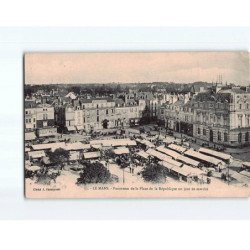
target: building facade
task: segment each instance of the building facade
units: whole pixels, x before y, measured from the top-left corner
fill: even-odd
[[[206,92],[201,92],[196,95],[189,101],[183,100],[179,100],[173,103],[168,103],[163,105],[160,110],[160,119],[164,119],[166,127],[175,131],[193,136],[194,137],[209,142],[219,144],[226,146],[242,146],[250,144],[250,140],[249,136],[250,130],[250,89],[247,87],[243,88],[237,87],[225,88],[220,89],[216,88]]]
[[[48,104],[44,103],[40,103],[38,104],[33,101],[29,100],[25,100],[25,132],[31,132],[31,131],[35,132],[38,137],[43,137],[52,136],[56,135],[57,131],[57,129],[55,125],[54,112],[54,107]]]

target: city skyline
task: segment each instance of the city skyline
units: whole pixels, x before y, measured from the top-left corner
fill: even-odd
[[[83,53],[29,53],[25,54],[25,83],[34,85],[43,84],[56,84],[60,83],[71,84],[93,84],[118,83],[165,82],[187,83],[200,81],[209,82],[217,82],[220,74],[223,82],[234,83],[242,85],[249,85],[249,52],[236,52],[140,52],[123,52],[118,53],[114,52],[106,53],[99,52]]]

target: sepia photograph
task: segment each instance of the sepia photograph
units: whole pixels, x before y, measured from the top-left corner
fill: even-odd
[[[249,53],[244,51],[218,52],[132,52],[24,53],[24,162],[25,194],[26,198],[150,198],[185,197],[250,197],[250,102]]]

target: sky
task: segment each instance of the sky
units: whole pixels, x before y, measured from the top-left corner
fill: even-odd
[[[119,53],[113,52],[107,53],[98,53],[93,52],[89,53],[25,53],[25,84],[32,84],[70,83],[104,83],[117,82],[124,83],[147,82],[171,82],[186,83],[198,81],[216,82],[218,75],[222,75],[222,82],[234,83],[244,85],[249,85],[249,52],[139,52],[127,52]]]

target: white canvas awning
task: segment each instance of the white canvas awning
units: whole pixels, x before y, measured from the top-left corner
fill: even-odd
[[[167,137],[163,139],[163,142],[168,144],[173,143],[173,140],[175,140],[171,137]]]
[[[135,146],[137,145],[135,140],[132,140],[127,138],[125,139],[118,139],[102,140],[94,140],[90,141],[90,145],[97,145],[97,144],[107,147],[114,146],[112,147],[119,146]]]
[[[33,159],[37,158],[41,158],[45,156],[45,152],[42,150],[38,151],[32,151],[28,152],[28,156],[31,158],[32,156]]]
[[[181,168],[187,172],[189,172],[189,175],[192,176],[199,176],[204,174],[204,172],[198,168],[194,168],[187,165],[183,165]]]
[[[160,146],[156,148],[157,150],[165,154],[170,156],[175,159],[176,159],[178,158],[180,154],[175,151],[168,149],[163,146]]]
[[[32,172],[40,170],[41,167],[37,166],[34,166],[28,165],[24,167],[26,168],[26,169],[30,171],[34,171]]]
[[[166,162],[167,161],[163,161],[159,163],[161,164],[161,165],[165,167],[169,170],[179,173],[180,173],[186,176],[187,175],[189,174],[184,170],[183,170],[179,167],[170,163]]]
[[[25,147],[25,152],[29,152],[30,150],[30,148]]]
[[[75,131],[76,130],[75,126],[67,126],[67,130],[70,131]]]
[[[125,147],[121,147],[114,149],[114,153],[117,155],[125,154],[129,154],[129,149]]]
[[[250,177],[250,172],[243,170],[245,171],[241,171],[240,174],[241,174],[248,177],[249,179]],[[250,183],[250,178],[249,181]]]
[[[206,154],[210,156],[214,156],[215,157],[223,160],[228,161],[232,158],[232,156],[228,154],[220,152],[206,148],[203,147],[199,149],[199,152]]]
[[[136,129],[130,129],[132,128],[125,130],[129,133],[136,134],[140,134],[140,131]]]
[[[183,155],[179,154],[178,158],[176,159],[184,163],[192,166],[197,167],[201,164],[200,162],[192,159]]]
[[[28,132],[26,133],[25,134],[25,141],[33,140],[36,139],[36,136],[34,132]]]
[[[167,159],[171,159],[170,157],[153,149],[149,149],[145,152],[151,156],[155,157],[160,160],[163,161]]]
[[[148,159],[149,155],[149,154],[142,150],[136,153],[136,154],[141,157],[147,159]]]
[[[79,142],[76,142],[72,143],[68,143],[64,145],[66,146],[62,147],[66,150],[80,150],[89,149],[91,148],[90,144],[86,144]]]
[[[100,151],[96,151],[94,152],[89,152],[83,153],[83,155],[84,159],[88,159],[99,158],[100,156]]]
[[[210,156],[208,156],[199,152],[195,151],[191,149],[190,149],[188,150],[184,153],[184,154],[188,156],[193,157],[201,161],[206,161],[204,162],[210,163],[214,165],[218,165],[217,166],[222,164],[222,161]]]
[[[154,148],[155,146],[153,143],[145,139],[144,140],[143,139],[141,143],[145,145],[150,148]]]
[[[77,127],[76,125],[77,130],[84,130],[84,127],[82,125],[78,125]]]
[[[243,166],[247,168],[250,168],[250,162],[243,162]]]
[[[234,171],[231,173],[230,171],[230,176],[239,182],[246,184],[249,184],[250,178],[246,176],[241,174],[242,173],[238,173]]]
[[[70,151],[69,158],[70,161],[75,161],[80,159],[80,152],[78,151]]]
[[[178,152],[182,153],[186,151],[187,149],[181,146],[175,144],[172,144],[168,145],[168,147],[169,148]]]
[[[167,168],[168,170],[176,173],[186,177],[190,176],[190,177],[194,176],[198,176],[203,174],[203,170],[202,172],[200,169],[189,167],[191,166],[184,165],[180,167],[181,166],[176,166],[174,165],[163,161],[162,163],[161,161],[161,165]]]
[[[55,149],[58,148],[64,148],[65,146],[65,142],[56,142],[58,143],[54,143],[40,144],[32,145],[32,149],[35,150],[43,150],[55,148]]]
[[[179,167],[183,165],[183,163],[181,163],[170,158],[166,158],[164,161],[172,165],[177,166]]]

